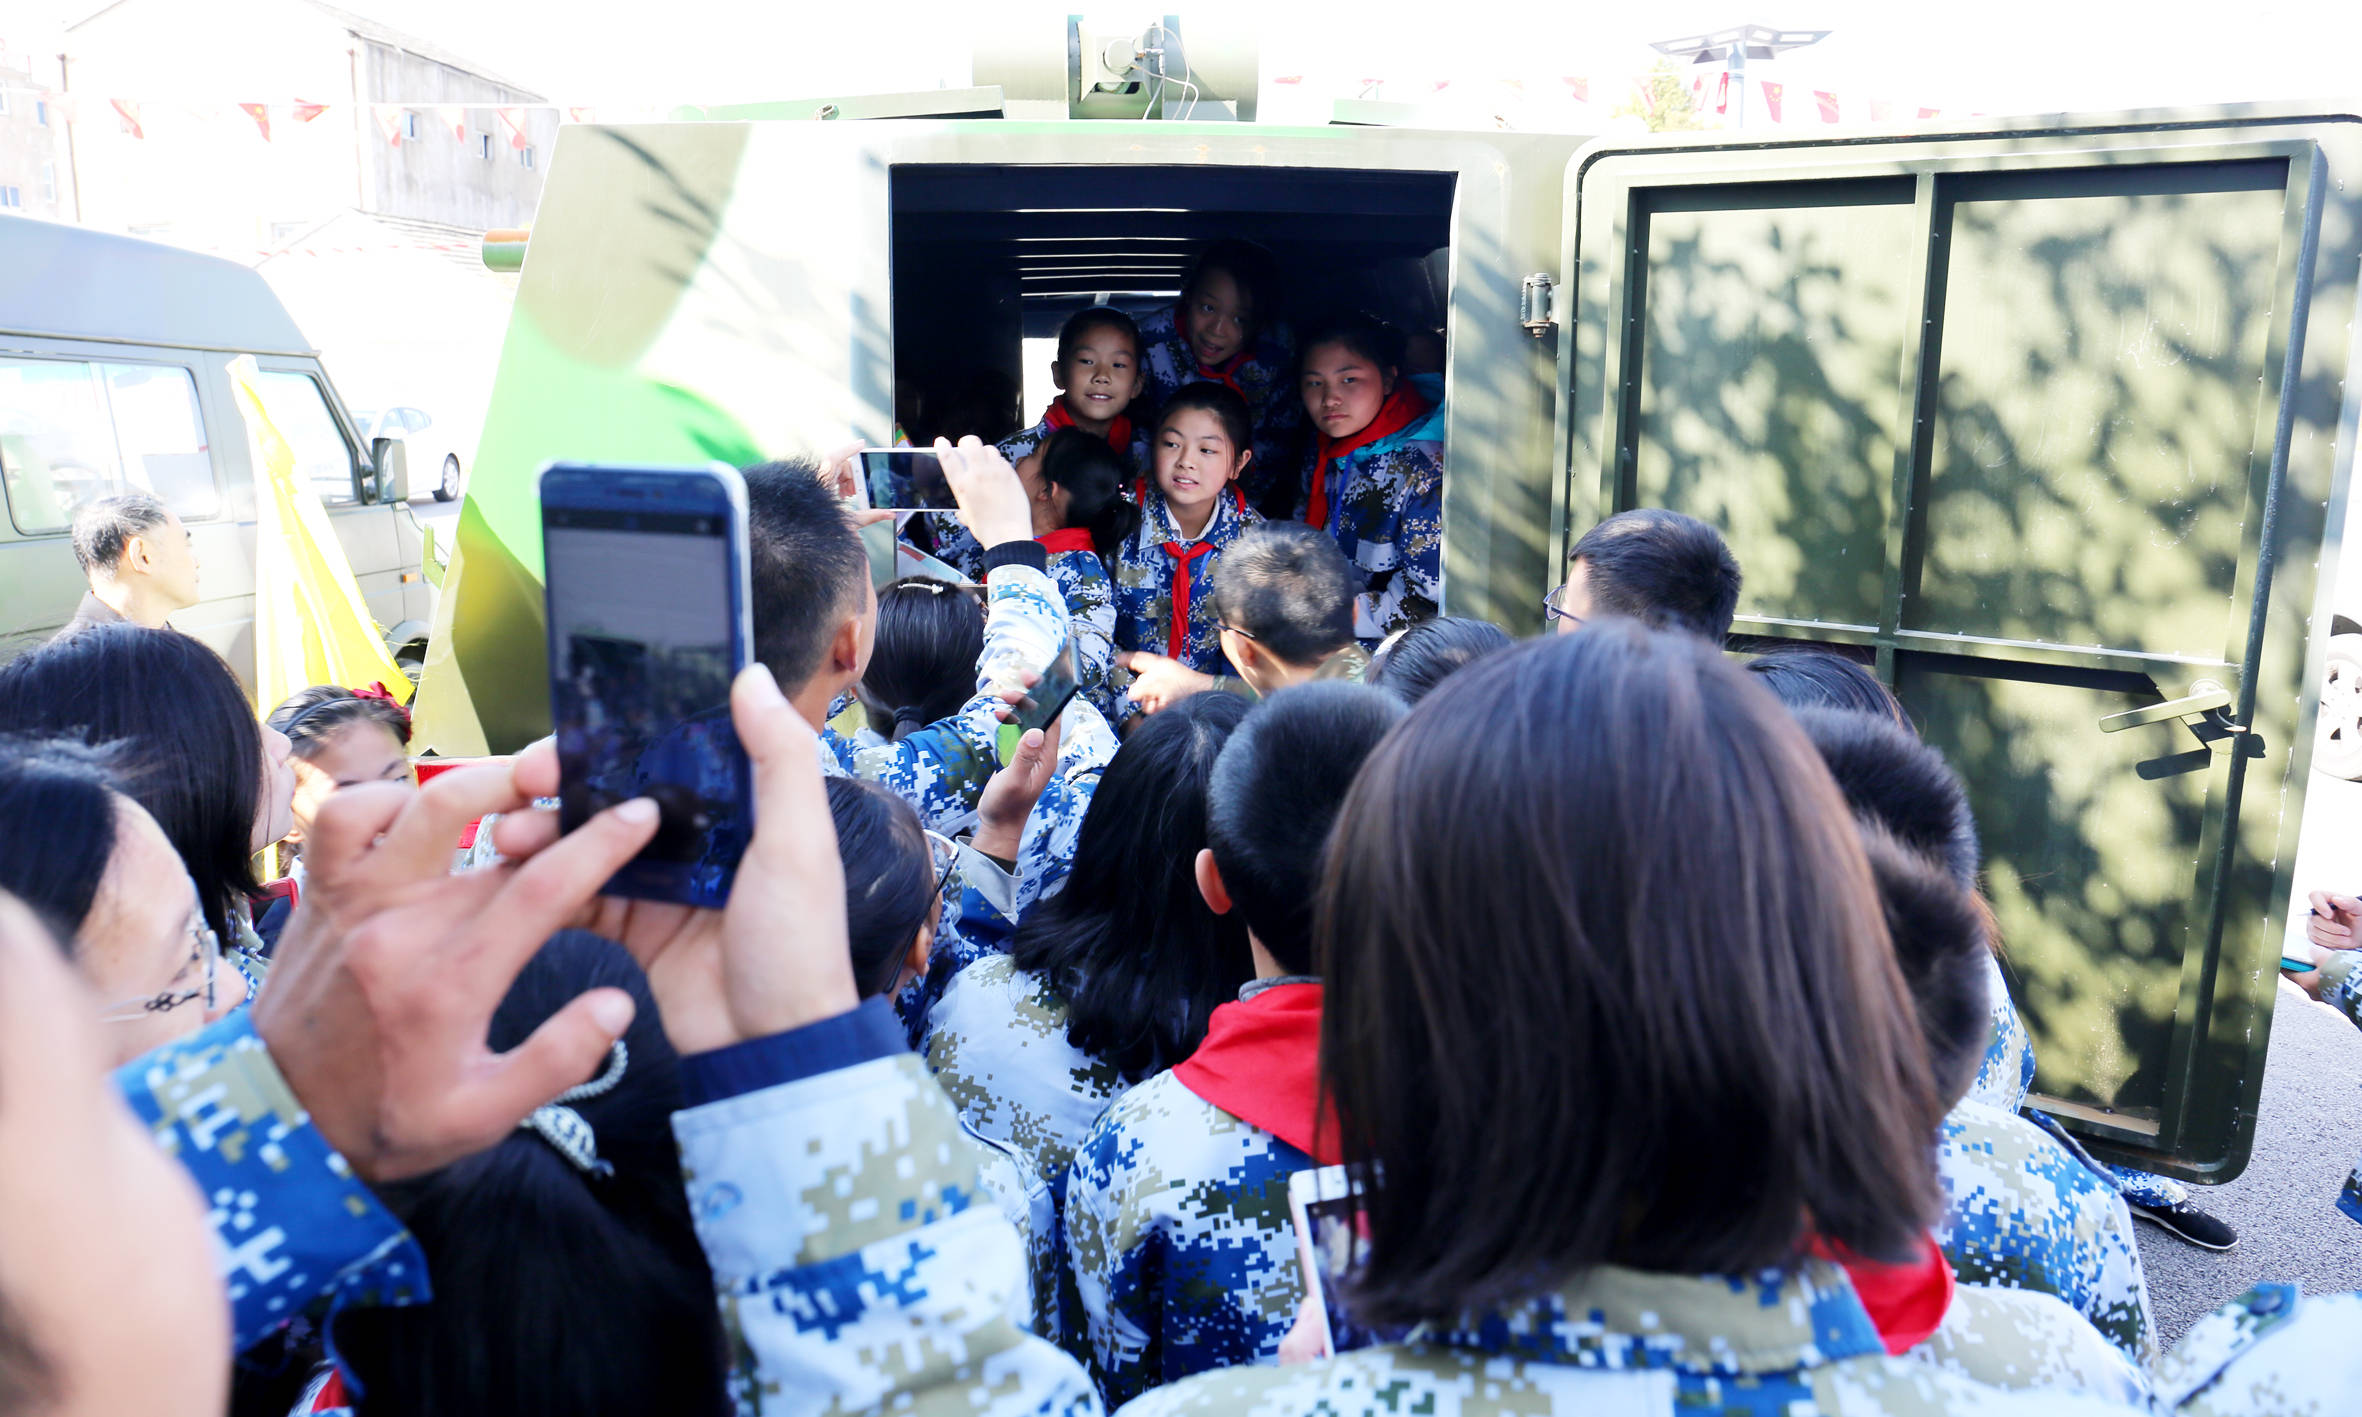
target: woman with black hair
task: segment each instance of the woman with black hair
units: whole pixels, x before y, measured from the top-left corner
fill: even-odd
[[[1111,724],[1118,720],[1119,700],[1109,681],[1116,618],[1108,569],[1140,523],[1140,510],[1124,493],[1136,476],[1127,459],[1103,441],[1077,428],[1062,428],[1014,465],[1029,495],[1035,535],[1048,552],[1049,573],[1066,601],[1075,645],[1080,692]]]
[[[1449,675],[1476,660],[1515,645],[1508,633],[1489,621],[1460,617],[1438,616],[1412,624],[1388,637],[1372,655],[1363,682],[1392,692],[1414,706]]]
[[[928,1016],[924,1052],[944,1089],[978,1132],[1021,1149],[1055,1188],[1062,1185],[1076,1145],[1116,1093],[1187,1058],[1204,1034],[1210,1014],[1255,975],[1243,924],[1211,911],[1196,888],[1195,860],[1207,843],[1205,786],[1221,748],[1248,709],[1245,699],[1201,693],[1147,720],[1126,740],[1099,781],[1078,833],[1071,874],[1059,894],[1040,901],[1019,921],[1009,955],[987,958],[960,973]]]
[[[118,625],[98,627],[52,642],[0,667],[0,731],[68,737],[90,744],[120,743],[126,794],[139,803],[165,831],[195,884],[206,923],[227,947],[243,957],[260,947],[251,925],[251,902],[260,887],[254,864],[259,853],[292,830],[295,780],[286,736],[259,724],[233,672],[203,643],[173,631]]]
[[[878,594],[872,655],[854,689],[878,743],[891,743],[940,720],[954,716],[975,693],[976,664],[983,644],[985,612],[975,595],[963,587],[927,577],[910,577],[894,582]],[[864,737],[858,746],[876,746]]]

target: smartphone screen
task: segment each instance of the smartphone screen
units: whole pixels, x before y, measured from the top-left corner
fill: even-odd
[[[561,823],[570,832],[601,810],[641,795],[657,801],[662,815],[655,838],[608,883],[608,893],[711,907],[724,904],[752,828],[751,775],[728,713],[729,685],[748,657],[744,488],[730,468],[671,470],[556,466],[545,471],[541,485],[553,720],[561,764]]]
[[[1014,755],[1018,741],[1029,729],[1044,728],[1053,723],[1078,691],[1079,669],[1071,632],[1028,693],[1012,710],[1012,719],[1001,726],[998,736],[999,755],[1004,766]]]
[[[872,508],[904,510],[956,510],[957,504],[934,452],[911,449],[871,450],[860,453]]]
[[[1317,1299],[1331,1354],[1400,1341],[1409,1331],[1407,1327],[1370,1328],[1352,1318],[1342,1283],[1366,1253],[1367,1239],[1358,1206],[1350,1193],[1344,1166],[1330,1166],[1290,1176],[1291,1210],[1298,1229],[1299,1257],[1307,1293]]]

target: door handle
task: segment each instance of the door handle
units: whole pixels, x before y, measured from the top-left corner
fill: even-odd
[[[2110,733],[2187,717],[2219,714],[2230,707],[2234,698],[2229,691],[2211,680],[2200,680],[2192,685],[2193,692],[2188,696],[2101,718],[2098,722],[2100,731]],[[2244,730],[2226,721],[2219,725],[2236,733]]]

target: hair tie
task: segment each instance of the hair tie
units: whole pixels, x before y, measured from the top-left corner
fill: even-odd
[[[613,1174],[612,1164],[598,1157],[595,1129],[575,1109],[565,1104],[602,1095],[619,1084],[628,1066],[628,1048],[621,1038],[612,1043],[607,1066],[597,1078],[561,1093],[552,1103],[539,1107],[519,1124],[519,1129],[534,1132],[586,1176],[604,1177]]]
[[[892,723],[897,735],[907,727],[913,729],[925,726],[927,721],[923,705],[907,704],[894,709]]]

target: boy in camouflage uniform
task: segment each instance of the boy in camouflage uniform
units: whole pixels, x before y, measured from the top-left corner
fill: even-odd
[[[1339,1159],[1333,1123],[1324,1135],[1316,1101],[1321,984],[1313,972],[1311,914],[1322,841],[1363,758],[1408,710],[1393,696],[1349,684],[1315,684],[1287,690],[1253,712],[1225,745],[1208,788],[1210,849],[1199,857],[1198,885],[1212,909],[1245,918],[1258,977],[1213,1014],[1206,1038],[1188,1060],[1128,1091],[1103,1113],[1077,1152],[1063,1211],[1094,1377],[1109,1407],[1194,1373],[1274,1358],[1304,1293],[1287,1197],[1290,1174]]]

